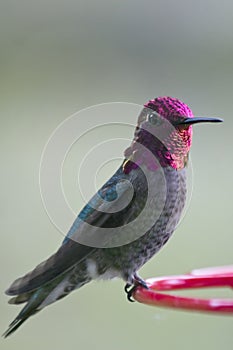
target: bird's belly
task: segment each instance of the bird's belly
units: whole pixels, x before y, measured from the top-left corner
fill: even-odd
[[[89,259],[87,259],[86,264],[87,268],[87,272],[91,279],[104,279],[104,280],[108,279],[112,279],[120,276],[119,270],[115,269],[110,267],[105,270],[101,271],[100,267],[99,269],[98,259],[97,261],[91,258]]]

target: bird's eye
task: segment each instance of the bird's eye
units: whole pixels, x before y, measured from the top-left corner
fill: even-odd
[[[155,111],[154,113],[150,113],[148,116],[148,120],[152,125],[157,126],[161,125],[162,123],[162,119],[159,114],[158,115]]]

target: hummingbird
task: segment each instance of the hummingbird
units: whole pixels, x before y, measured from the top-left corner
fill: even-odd
[[[143,107],[139,115],[133,139],[126,151],[120,167],[110,179],[105,183],[85,206],[78,215],[61,245],[55,253],[37,266],[30,272],[14,281],[5,293],[13,298],[9,299],[10,304],[27,303],[2,336],[8,337],[31,316],[37,313],[50,304],[66,296],[73,291],[93,280],[100,279],[111,279],[117,277],[125,281],[125,289],[128,299],[132,301],[132,292],[139,286],[148,288],[147,283],[138,275],[138,270],[162,248],[171,236],[180,220],[186,198],[186,172],[192,140],[192,128],[194,124],[208,122],[217,123],[223,120],[218,118],[196,117],[188,106],[177,98],[163,96],[148,101]]]

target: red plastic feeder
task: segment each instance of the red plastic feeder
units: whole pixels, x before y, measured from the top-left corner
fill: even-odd
[[[149,289],[146,289],[142,287],[138,287],[133,294],[134,299],[141,303],[156,306],[174,308],[189,310],[220,313],[229,314],[233,314],[233,299],[227,299],[213,298],[209,299],[188,297],[184,297],[158,292],[159,291],[169,291],[182,289],[216,287],[228,287],[233,288],[233,266],[226,266],[222,267],[206,268],[192,271],[191,273],[184,275],[177,275],[158,278],[151,278],[146,281]]]

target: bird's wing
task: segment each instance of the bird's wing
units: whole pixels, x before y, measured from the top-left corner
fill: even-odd
[[[79,231],[82,231],[82,237],[84,237],[88,230],[89,226],[84,227],[86,223],[95,227],[93,234],[98,233],[98,228],[103,227],[111,227],[115,225],[120,225],[124,224],[125,218],[130,217],[132,211],[129,206],[116,213],[113,206],[117,206],[118,200],[122,202],[128,201],[129,194],[132,190],[132,186],[120,167],[118,171],[113,176],[98,192],[82,210],[76,219],[61,246],[56,253],[40,264],[31,272],[13,282],[13,283],[5,293],[9,295],[15,295],[30,292],[49,282],[58,276],[66,272],[75,265],[80,262],[97,249],[93,246],[84,245],[77,242],[79,234]],[[122,214],[123,211],[127,211],[127,213]],[[119,175],[121,179],[119,185]]]
[[[11,285],[5,292],[8,295],[16,295],[29,292],[34,290],[47,283],[66,271],[75,264],[83,259],[86,255],[90,254],[92,248],[85,246],[81,246],[81,245],[70,240],[67,244],[61,246],[58,251],[46,260],[39,264],[35,269],[23,276],[15,280]]]

